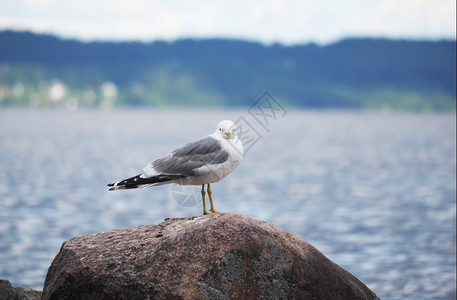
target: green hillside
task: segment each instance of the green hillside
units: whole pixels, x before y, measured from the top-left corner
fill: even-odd
[[[131,42],[120,43],[110,42],[94,42],[88,43],[72,40],[63,40],[53,36],[33,34],[26,32],[0,31],[0,105],[66,105],[70,107],[93,106],[248,106],[265,91],[289,106],[312,108],[347,108],[421,110],[456,110],[456,41],[411,41],[376,39],[348,39],[325,46],[311,44],[291,46],[275,45],[267,46],[254,42],[218,39],[198,40],[180,40],[171,43],[159,41],[149,43]]]

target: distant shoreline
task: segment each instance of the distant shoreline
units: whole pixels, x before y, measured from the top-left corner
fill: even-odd
[[[250,107],[266,90],[278,101],[290,107],[300,107],[308,109],[351,109],[397,111],[454,111],[456,107],[456,40],[431,41],[375,39],[364,38],[348,39],[324,46],[309,44],[290,46],[275,44],[267,46],[257,42],[223,39],[188,39],[171,42],[158,41],[149,43],[131,42],[84,42],[62,39],[49,35],[41,35],[28,32],[0,31],[0,106],[65,106],[71,110],[86,107]]]

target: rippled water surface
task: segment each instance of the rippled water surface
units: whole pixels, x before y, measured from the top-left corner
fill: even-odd
[[[182,206],[172,199],[170,185],[138,190],[107,192],[106,183],[139,173],[146,163],[188,142],[213,132],[218,121],[229,118],[235,121],[240,118],[258,132],[255,144],[246,139],[250,146],[240,167],[228,177],[212,186],[216,209],[252,216],[280,226],[310,242],[328,257],[367,284],[379,297],[387,299],[455,299],[456,295],[456,119],[455,114],[385,114],[350,112],[322,112],[288,111],[286,115],[270,120],[265,128],[244,110],[192,110],[184,111],[160,110],[77,111],[6,109],[0,109],[0,278],[8,278],[14,285],[42,289],[46,272],[63,241],[81,235],[117,228],[157,223],[168,217],[192,216],[201,214],[201,204]]]

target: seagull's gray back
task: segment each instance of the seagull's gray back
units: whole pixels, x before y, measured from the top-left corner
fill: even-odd
[[[229,156],[228,152],[222,148],[221,143],[217,140],[209,136],[197,141],[189,143],[182,147],[174,151],[168,156],[162,157],[152,162],[153,169],[162,174],[173,175],[195,176],[194,170],[205,165],[218,164],[225,162]]]

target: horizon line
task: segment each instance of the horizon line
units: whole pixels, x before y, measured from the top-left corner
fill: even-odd
[[[35,30],[27,28],[0,27],[0,32],[30,33],[30,34],[53,37],[65,41],[77,41],[83,43],[137,43],[150,44],[156,42],[163,42],[171,44],[179,41],[192,40],[198,41],[213,40],[241,41],[261,44],[267,47],[278,45],[285,47],[290,47],[308,45],[326,46],[338,43],[347,40],[363,40],[361,39],[374,40],[405,41],[414,42],[441,42],[445,41],[450,42],[457,42],[457,37],[439,37],[435,38],[425,37],[393,37],[378,35],[380,36],[356,35],[349,35],[333,39],[328,42],[318,42],[311,40],[293,43],[288,43],[277,41],[266,42],[255,38],[217,35],[213,36],[182,36],[175,38],[159,38],[161,37],[147,39],[135,38],[89,38],[79,37],[48,31]]]

